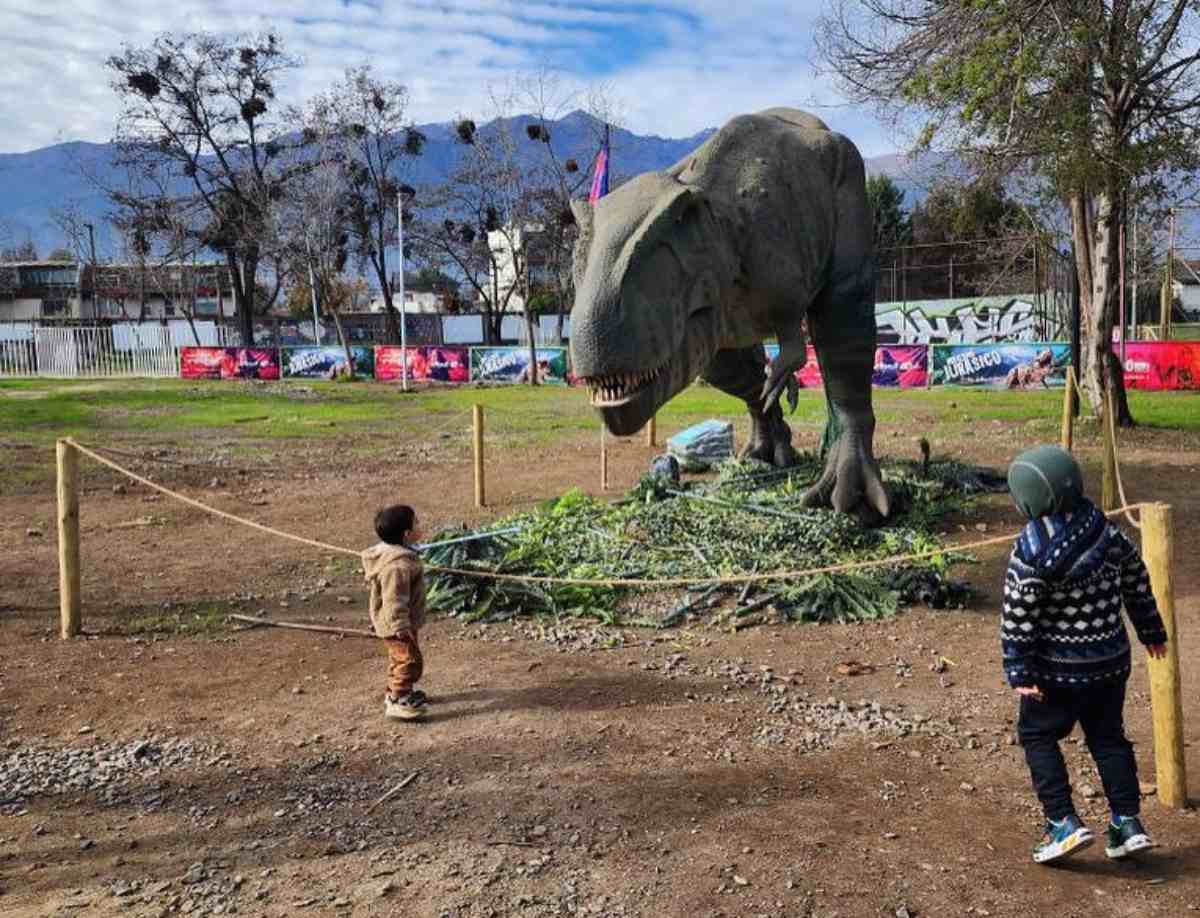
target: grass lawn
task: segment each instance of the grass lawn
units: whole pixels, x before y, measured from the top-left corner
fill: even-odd
[[[467,413],[474,402],[486,407],[489,434],[510,433],[529,440],[550,442],[561,432],[597,429],[597,421],[582,390],[558,386],[427,389],[405,393],[397,386],[362,383],[295,382],[249,383],[170,380],[35,381],[0,381],[0,441],[45,446],[61,435],[102,440],[111,435],[124,440],[173,441],[197,431],[226,431],[240,439],[318,438],[376,431],[419,436],[462,421],[463,429],[469,424]],[[1017,392],[944,387],[930,390],[875,390],[878,421],[937,439],[963,434],[982,421],[1023,422],[1040,431],[1056,431],[1061,415],[1060,391]],[[707,386],[693,386],[664,406],[659,415],[659,427],[665,434],[710,417],[728,417],[745,424],[742,403]],[[1132,411],[1141,425],[1200,431],[1200,398],[1194,393],[1135,393],[1131,393]],[[820,390],[801,391],[798,409],[788,420],[796,427],[821,427],[826,407]]]

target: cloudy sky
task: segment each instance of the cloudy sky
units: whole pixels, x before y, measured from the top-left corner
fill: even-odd
[[[445,121],[463,112],[486,120],[488,88],[546,64],[576,88],[606,83],[626,126],[637,132],[682,137],[721,123],[732,114],[783,104],[807,108],[856,141],[866,156],[894,152],[900,145],[870,114],[841,105],[837,94],[814,73],[810,33],[823,0],[333,0],[69,0],[10,0],[0,5],[0,25],[5,60],[0,72],[0,152],[21,152],[68,140],[104,141],[111,137],[117,105],[103,63],[125,43],[148,43],[158,32],[200,30],[231,32],[272,28],[304,63],[282,90],[288,101],[297,101],[331,83],[347,67],[369,60],[378,74],[407,83],[412,95],[411,113],[415,121]]]

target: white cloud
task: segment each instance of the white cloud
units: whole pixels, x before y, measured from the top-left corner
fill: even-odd
[[[0,152],[18,152],[65,140],[106,141],[112,134],[118,104],[103,63],[125,43],[146,44],[160,31],[206,30],[228,32],[274,28],[305,64],[285,86],[285,101],[293,102],[326,87],[347,67],[369,60],[379,75],[405,82],[411,89],[412,116],[419,121],[443,121],[465,112],[488,117],[488,87],[547,61],[569,72],[568,80],[584,87],[594,69],[623,104],[625,126],[638,132],[680,137],[723,122],[731,115],[781,104],[809,108],[856,141],[867,155],[892,151],[897,145],[868,114],[837,106],[836,92],[814,77],[808,58],[817,3],[776,0],[664,0],[636,4],[626,0],[408,0],[342,3],[337,0],[261,0],[247,17],[243,0],[124,0],[116,7],[108,0],[45,0],[38,10],[0,7],[0,34],[5,36],[5,66],[0,71]]]

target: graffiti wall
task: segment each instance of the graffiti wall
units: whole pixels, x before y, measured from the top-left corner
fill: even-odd
[[[945,300],[908,303],[881,303],[876,305],[876,319],[879,344],[969,344],[1038,341],[1044,331],[1037,326],[1038,315],[1031,295],[980,300]]]

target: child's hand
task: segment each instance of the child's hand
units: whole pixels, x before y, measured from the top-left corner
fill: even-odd
[[[1028,697],[1040,702],[1045,700],[1045,696],[1037,685],[1032,686],[1025,686],[1017,687],[1015,690],[1018,695],[1024,697]]]
[[[1147,645],[1147,651],[1150,656],[1157,659],[1162,659],[1166,657],[1167,651],[1166,644],[1153,644],[1151,645]]]

